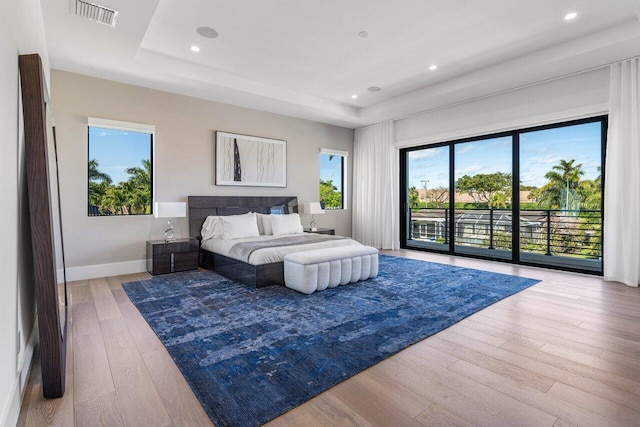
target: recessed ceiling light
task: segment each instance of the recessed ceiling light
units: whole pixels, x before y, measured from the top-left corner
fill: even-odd
[[[219,34],[215,29],[208,27],[198,27],[196,31],[199,35],[205,38],[210,38],[208,39],[216,38],[220,35]]]
[[[370,92],[377,92],[381,90],[381,88],[377,86],[372,86],[367,88],[367,90]]]
[[[354,94],[352,95],[351,96],[352,99],[357,99],[358,97],[358,95],[356,94]]]
[[[437,65],[432,65],[427,68],[431,71],[435,71],[438,68]]]
[[[200,50],[200,48],[198,46],[194,45],[192,45],[190,49],[191,49],[191,51],[195,52],[199,52]]]
[[[571,20],[575,19],[577,17],[577,13],[575,12],[571,12],[566,15],[565,15],[564,19],[568,21]]]
[[[364,31],[360,31],[358,34],[359,37],[364,38],[368,37],[368,32],[363,30]]]

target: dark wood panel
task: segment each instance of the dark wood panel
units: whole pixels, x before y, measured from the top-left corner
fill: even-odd
[[[286,196],[188,196],[190,237],[199,239],[202,226],[207,216],[222,216],[240,214],[248,212],[269,213],[275,212],[288,214],[298,212],[298,206],[297,197]],[[284,262],[279,262],[256,266],[203,250],[200,253],[199,265],[204,268],[211,269],[224,276],[250,286],[261,287],[277,284],[284,284]]]
[[[207,216],[218,215],[222,216],[240,214],[246,213],[250,211],[262,213],[270,213],[274,210],[278,210],[284,213],[298,213],[298,207],[297,197],[289,196],[189,196],[188,201],[190,237],[199,238],[202,225]]]
[[[152,275],[166,274],[171,272],[171,254],[162,254],[158,255],[153,255],[151,267],[149,271]]]
[[[43,396],[47,398],[58,398],[63,396],[65,389],[65,364],[66,306],[63,306],[63,324],[62,328],[58,294],[54,228],[51,197],[58,196],[50,194],[49,169],[57,166],[48,164],[48,151],[54,142],[47,140],[46,86],[39,55],[20,55],[19,62],[24,121],[26,166],[33,260],[35,295],[38,314],[39,339]]]
[[[179,239],[170,243],[163,240],[147,241],[147,270],[153,275],[197,269],[198,268],[199,244],[198,240],[194,239]]]
[[[160,243],[148,242],[152,245],[154,255],[187,252],[198,251],[198,241],[195,239],[185,239],[183,240],[179,240],[172,242],[168,242],[160,241]]]
[[[182,271],[193,270],[198,268],[198,257],[199,255],[197,251],[192,252],[176,253],[174,255],[174,272]]]
[[[304,232],[310,233],[323,234],[331,235],[335,235],[335,229],[323,228],[318,228],[315,230],[311,230],[310,228],[306,228],[305,227]]]
[[[284,263],[280,262],[258,265],[253,265],[204,250],[200,251],[200,258],[199,265],[204,268],[212,270],[230,279],[237,281],[246,285],[258,288],[278,284],[284,285]]]

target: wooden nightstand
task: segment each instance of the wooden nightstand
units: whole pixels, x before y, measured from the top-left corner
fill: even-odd
[[[177,239],[171,242],[167,242],[163,240],[147,241],[147,270],[153,275],[197,269],[198,265],[199,243],[197,239],[189,238],[185,239]]]
[[[303,231],[309,233],[325,234],[330,235],[335,235],[335,229],[323,228],[317,228],[317,230],[313,231],[309,228],[304,228]]]

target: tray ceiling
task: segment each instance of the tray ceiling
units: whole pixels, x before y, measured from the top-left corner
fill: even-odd
[[[51,62],[53,68],[344,126],[356,127],[461,102],[604,65],[640,54],[639,0],[539,0],[532,2],[505,0],[395,0],[326,0],[319,2],[292,0],[181,0],[100,0],[101,5],[120,11],[114,29],[71,14],[69,0],[49,0],[43,3],[45,27]],[[195,31],[201,27],[212,27],[219,36],[206,39]],[[575,10],[577,18],[566,22],[565,15]],[[366,90],[372,86],[383,88],[376,93]],[[431,65],[438,65],[435,71],[428,70]]]

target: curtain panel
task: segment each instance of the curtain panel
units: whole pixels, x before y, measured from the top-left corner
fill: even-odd
[[[603,261],[604,279],[612,281],[618,281],[634,287],[638,287],[640,280],[640,57],[611,65],[610,76],[609,122],[606,155],[605,181]]]
[[[353,180],[353,215],[352,220],[353,238],[363,244],[381,249],[399,249],[399,204],[397,191],[399,184],[398,153],[393,145],[394,135],[394,121],[380,123],[355,130],[354,139]]]

